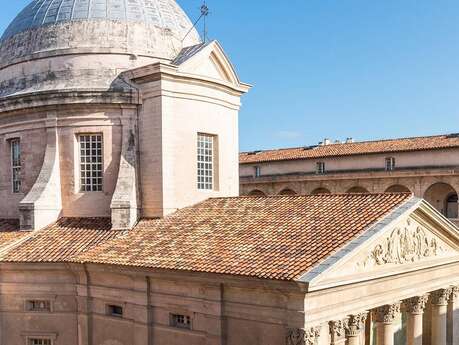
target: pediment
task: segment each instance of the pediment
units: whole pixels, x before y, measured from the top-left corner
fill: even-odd
[[[181,64],[178,69],[180,72],[193,74],[233,84],[234,85],[239,87],[240,82],[235,70],[219,43],[217,41],[213,41],[206,46],[190,58]]]
[[[378,226],[364,234],[358,243],[335,255],[334,262],[318,274],[309,275],[310,279],[310,286],[323,287],[355,282],[414,271],[445,264],[459,260],[459,246],[458,229],[426,203],[422,201],[417,207],[397,217],[383,226]]]

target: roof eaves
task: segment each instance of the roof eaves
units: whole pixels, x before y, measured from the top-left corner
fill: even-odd
[[[396,223],[401,216],[407,213],[410,213],[422,204],[423,200],[420,198],[412,196],[412,197],[394,209],[383,218],[372,225],[359,236],[351,241],[339,250],[299,277],[296,281],[309,284],[320,275],[329,269],[335,264],[355,249],[371,238],[383,231],[386,227]]]

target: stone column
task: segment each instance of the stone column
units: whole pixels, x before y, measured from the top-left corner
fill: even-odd
[[[367,316],[367,312],[359,313],[360,314],[350,315],[345,324],[345,332],[346,340],[345,345],[361,345],[361,335],[365,328],[365,323]]]
[[[442,289],[436,291],[431,294],[432,312],[432,322],[431,345],[447,345],[447,311],[448,301],[450,297],[452,289]]]
[[[331,321],[329,322],[330,340],[330,345],[345,345],[346,338],[345,337],[346,328],[348,323],[348,319],[343,319],[345,320]]]
[[[459,287],[451,287],[451,293],[450,298],[448,304],[448,312],[447,317],[448,321],[447,328],[447,345],[459,345],[459,302],[458,298],[459,294]]]
[[[400,312],[400,303],[394,303],[394,304],[378,307],[375,311],[375,319],[377,327],[376,333],[376,345],[394,345],[394,335],[393,322]]]
[[[311,327],[305,329],[291,328],[287,329],[286,345],[318,345],[321,327]]]
[[[407,328],[406,332],[407,338],[407,345],[422,345],[423,327],[423,315],[426,304],[428,300],[428,295],[419,296],[413,297],[405,301],[405,303],[407,314]]]

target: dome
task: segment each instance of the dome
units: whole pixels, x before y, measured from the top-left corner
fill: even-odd
[[[173,61],[184,47],[191,46],[201,43],[200,37],[185,13],[174,0],[34,0],[23,9],[7,28],[0,40],[0,98],[8,96],[45,91],[87,89],[107,90],[120,87],[113,83],[122,71],[150,64],[158,61],[169,62]]]
[[[7,39],[19,33],[27,30],[58,23],[77,21],[104,20],[109,20],[127,22],[139,22],[147,24],[152,24],[159,27],[168,29],[175,33],[183,38],[193,25],[187,16],[179,6],[172,0],[34,0],[23,10],[19,14],[8,27],[0,40]]]

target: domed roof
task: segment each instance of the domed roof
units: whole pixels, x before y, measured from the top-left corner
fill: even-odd
[[[24,8],[8,27],[1,38],[1,40],[5,40],[21,32],[31,29],[59,23],[77,21],[108,20],[127,22],[138,22],[147,24],[170,30],[178,37],[184,37],[193,25],[187,16],[174,0],[33,0],[29,5]]]

